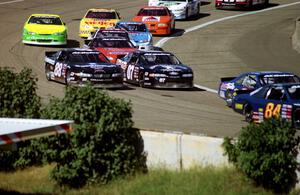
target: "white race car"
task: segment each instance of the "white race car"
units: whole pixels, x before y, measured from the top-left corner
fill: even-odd
[[[201,3],[200,0],[149,0],[148,3],[149,6],[166,6],[174,15],[176,20],[177,19],[186,19],[191,16],[193,16],[199,14],[200,8]]]

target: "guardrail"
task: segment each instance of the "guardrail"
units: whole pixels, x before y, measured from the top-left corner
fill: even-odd
[[[299,52],[300,54],[300,17],[296,19],[295,24],[295,30],[292,36],[292,40],[293,48]]]

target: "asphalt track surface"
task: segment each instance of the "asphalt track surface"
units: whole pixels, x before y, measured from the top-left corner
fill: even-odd
[[[292,49],[291,38],[294,28],[294,21],[299,16],[300,4],[223,21],[182,35],[186,29],[211,21],[229,16],[245,13],[250,11],[216,10],[211,0],[203,3],[199,16],[190,19],[176,22],[176,30],[173,38],[164,44],[163,48],[176,54],[182,62],[192,67],[195,74],[195,84],[207,87],[212,91],[203,90],[196,88],[190,91],[145,89],[130,85],[124,90],[109,90],[108,93],[115,97],[124,98],[132,102],[134,111],[133,118],[136,127],[143,129],[177,131],[221,137],[238,135],[242,127],[247,125],[242,116],[229,109],[225,104],[213,91],[217,90],[220,77],[234,76],[246,71],[267,70],[290,71],[300,75],[300,55]],[[83,40],[78,37],[79,23],[88,8],[113,8],[118,10],[123,20],[130,20],[147,1],[141,0],[130,1],[120,0],[91,0],[87,1],[77,0],[20,0],[14,1],[0,0],[0,60],[0,66],[14,67],[16,71],[20,71],[23,67],[31,68],[38,79],[38,94],[42,97],[44,102],[48,101],[51,96],[63,97],[65,86],[60,84],[46,81],[44,71],[44,52],[61,49],[57,47],[30,46],[21,44],[21,36],[24,22],[31,13],[52,13],[61,15],[68,27],[68,47],[77,47],[82,46]],[[270,0],[270,7],[296,2],[296,0]],[[155,43],[164,37],[155,37]]]

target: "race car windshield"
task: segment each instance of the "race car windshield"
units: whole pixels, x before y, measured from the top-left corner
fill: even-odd
[[[292,75],[286,76],[288,75],[283,76],[278,75],[274,76],[261,76],[260,79],[259,79],[262,85],[277,83],[296,83],[300,82],[299,78],[296,76]]]
[[[167,16],[168,14],[166,10],[167,9],[143,9],[139,11],[138,16]]]
[[[177,65],[181,64],[180,62],[175,56],[171,55],[152,55],[154,54],[149,55],[145,54],[144,56],[143,54],[144,61],[146,61],[146,65],[157,65],[162,64],[173,65]]]
[[[298,86],[296,87],[292,86],[287,89],[289,95],[292,100],[299,100],[300,98],[300,86]]]
[[[32,16],[29,21],[28,24],[38,24],[53,25],[62,25],[62,23],[60,19],[61,18],[55,17],[38,17]]]
[[[122,25],[123,28],[128,31],[135,32],[146,32],[147,30],[146,25],[144,24],[128,24],[126,25]]]
[[[69,62],[74,63],[108,63],[108,61],[105,56],[101,53],[99,55],[97,54],[70,54],[69,57]]]
[[[112,32],[106,31],[108,32],[101,32],[97,33],[95,37],[100,38],[102,36],[108,37],[106,36],[113,37],[121,37],[128,38],[128,37],[127,33],[117,32],[110,31]]]
[[[126,40],[120,40],[116,39],[110,40],[103,40],[99,39],[95,41],[94,40],[91,44],[91,47],[101,47],[118,48],[131,48],[135,47],[131,44],[132,43]]]
[[[90,11],[86,14],[86,18],[91,18],[106,19],[117,19],[116,16],[117,15],[113,12],[96,12]]]

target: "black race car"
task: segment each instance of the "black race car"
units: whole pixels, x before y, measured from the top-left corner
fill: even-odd
[[[81,86],[89,82],[90,82],[96,87],[115,88],[119,88],[123,86],[123,70],[117,65],[110,63],[104,55],[98,51],[87,49],[72,48],[70,49],[65,49],[57,51],[49,52],[45,52],[45,72],[47,80],[51,81],[51,80],[63,83],[67,85],[76,85]]]
[[[144,51],[138,50],[128,54],[124,57],[117,60],[117,65],[120,65],[124,71],[124,81],[134,84],[138,84],[142,87],[165,88],[193,88],[193,72],[191,68],[181,63],[176,56],[171,53],[162,51]]]

